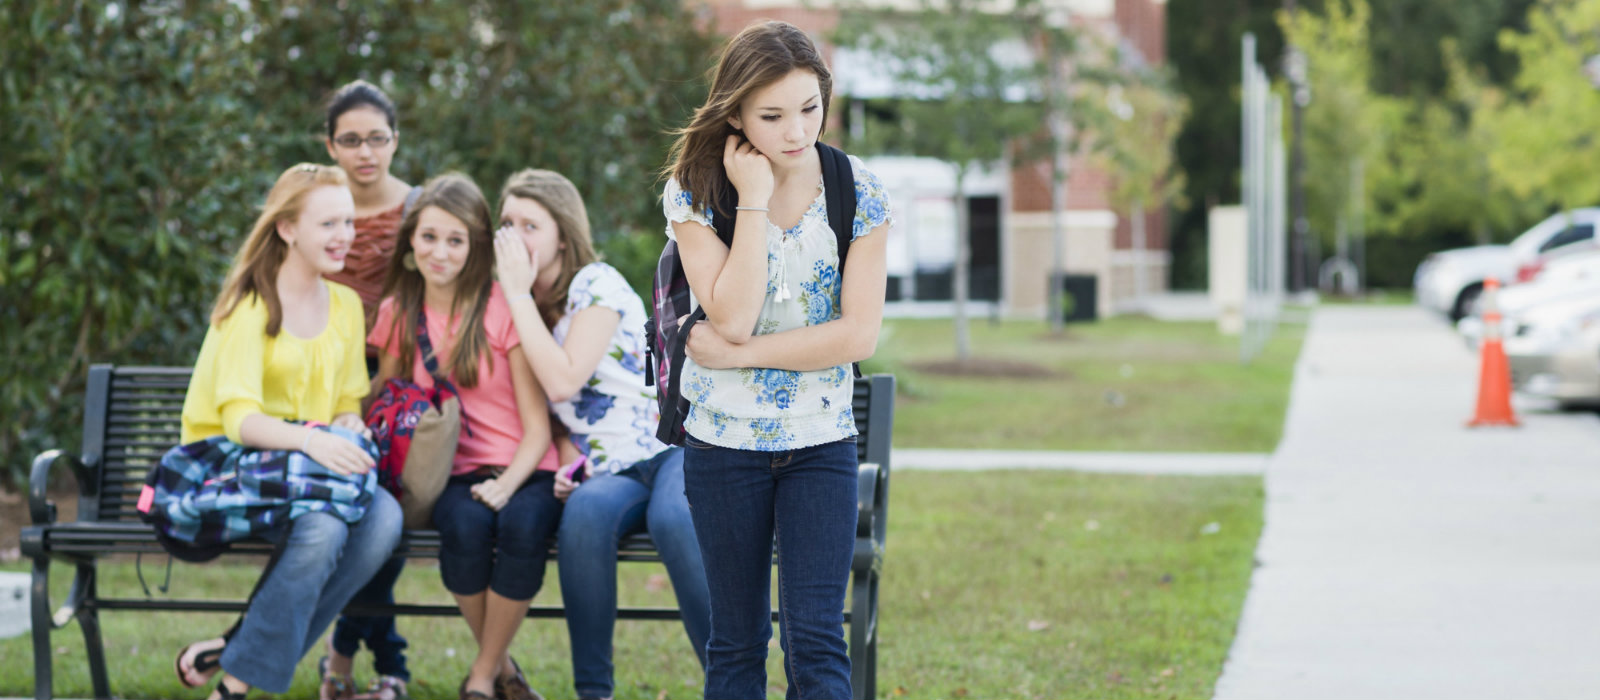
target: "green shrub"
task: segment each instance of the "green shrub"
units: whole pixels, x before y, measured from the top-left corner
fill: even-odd
[[[414,184],[447,168],[467,172],[492,196],[509,173],[530,166],[559,170],[572,178],[586,198],[600,246],[638,288],[645,288],[661,238],[621,233],[660,229],[658,171],[676,127],[705,94],[702,78],[712,59],[713,40],[678,0],[600,0],[578,3],[527,3],[510,0],[455,3],[367,0],[332,3],[206,2],[83,3],[41,0],[0,4],[0,237],[0,429],[0,481],[23,478],[32,455],[51,446],[74,449],[86,366],[99,362],[185,365],[193,361],[220,277],[276,173],[298,161],[327,162],[321,142],[324,99],[338,86],[359,76],[383,86],[399,105],[402,139],[393,172]]]

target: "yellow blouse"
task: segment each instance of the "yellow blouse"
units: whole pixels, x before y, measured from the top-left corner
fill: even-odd
[[[240,427],[246,416],[259,412],[279,419],[330,422],[337,414],[360,411],[360,400],[370,391],[365,362],[365,329],[362,301],[350,287],[328,281],[330,303],[328,324],[318,336],[305,340],[282,328],[275,338],[265,334],[268,307],[254,294],[239,304],[225,320],[208,328],[187,392],[182,413],[182,442],[187,443],[222,434],[232,441],[240,443]]]

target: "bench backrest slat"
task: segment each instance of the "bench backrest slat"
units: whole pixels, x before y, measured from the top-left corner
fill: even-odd
[[[180,440],[182,403],[191,373],[190,368],[95,365],[90,370],[86,397],[82,455],[89,459],[99,459],[100,479],[91,496],[80,500],[80,518],[107,521],[138,521],[135,505],[146,470]],[[894,379],[891,375],[876,375],[856,379],[851,402],[858,431],[858,457],[888,468],[892,418]]]

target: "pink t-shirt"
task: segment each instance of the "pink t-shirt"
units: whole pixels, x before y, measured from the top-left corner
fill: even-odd
[[[484,465],[505,466],[511,461],[524,435],[516,399],[508,355],[513,351],[520,352],[520,344],[507,303],[499,284],[494,283],[485,314],[484,323],[489,351],[480,358],[477,385],[472,387],[458,386],[464,420],[452,469],[452,476],[469,473]],[[429,337],[442,370],[451,354],[461,318],[451,319],[448,333],[444,314],[424,307]],[[394,297],[382,299],[367,342],[393,357],[399,357],[398,342],[390,342],[395,323]],[[425,388],[433,387],[433,378],[426,372],[420,348],[414,360],[413,381]],[[538,465],[537,470],[554,471],[558,465],[557,451],[552,443]]]

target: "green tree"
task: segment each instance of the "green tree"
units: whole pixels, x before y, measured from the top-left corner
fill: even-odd
[[[1307,58],[1311,103],[1304,109],[1305,187],[1309,224],[1318,242],[1331,243],[1335,233],[1350,225],[1349,216],[1358,199],[1365,204],[1369,190],[1352,177],[1354,169],[1383,163],[1399,102],[1371,90],[1371,52],[1369,46],[1371,9],[1366,0],[1328,0],[1321,13],[1302,11],[1294,16],[1279,15],[1283,33]],[[1312,276],[1319,260],[1313,256]]]
[[[1600,91],[1595,87],[1599,76],[1585,70],[1600,52],[1600,0],[1543,0],[1529,12],[1527,32],[1505,31],[1500,35],[1501,46],[1518,59],[1519,69],[1509,89],[1490,93],[1480,104],[1474,120],[1479,120],[1489,143],[1489,169],[1513,196],[1563,208],[1592,205],[1600,200],[1600,179],[1594,176],[1595,164],[1600,156],[1600,140],[1595,139],[1592,121],[1600,111]]]
[[[49,444],[76,448],[65,442],[82,415],[79,389],[89,362],[113,360],[126,363],[189,362],[238,230],[274,173],[239,167],[237,154],[259,152],[249,133],[227,126],[246,122],[251,64],[235,30],[245,15],[228,2],[191,7],[178,3],[115,4],[43,2],[0,7],[0,147],[0,308],[0,456],[0,478],[21,475],[34,452]]]
[[[1168,76],[1156,71],[1142,71],[1123,84],[1116,85],[1108,95],[1113,105],[1100,159],[1116,179],[1111,198],[1117,207],[1130,213],[1134,249],[1141,255],[1136,268],[1136,297],[1143,294],[1147,284],[1142,256],[1147,249],[1146,211],[1153,206],[1163,206],[1181,195],[1184,188],[1184,175],[1177,171],[1175,143],[1187,115],[1187,102],[1172,90]]]
[[[298,161],[324,162],[322,101],[338,86],[360,76],[385,87],[399,104],[402,140],[394,172],[413,183],[450,168],[473,175],[491,198],[507,175],[523,166],[557,169],[571,177],[585,196],[598,242],[636,286],[647,293],[649,272],[661,242],[657,175],[675,127],[701,99],[714,43],[694,14],[675,0],[531,4],[502,0],[455,3],[397,0],[189,3],[172,0],[100,3],[45,0],[0,5],[0,199],[0,350],[7,358],[0,367],[0,479],[20,477],[30,456],[49,446],[72,447],[86,364],[101,362],[185,365],[192,362],[226,264],[276,173]]]
[[[956,356],[963,361],[971,356],[967,313],[970,235],[965,186],[973,168],[999,164],[1015,141],[1038,130],[1044,115],[1037,88],[1042,80],[1041,63],[1029,54],[1028,41],[1042,25],[1044,9],[1034,2],[1019,2],[1011,13],[990,12],[978,0],[923,1],[912,11],[853,9],[840,21],[840,45],[861,47],[886,60],[888,74],[909,92],[919,95],[892,101],[893,125],[877,131],[883,135],[866,148],[942,159],[954,168],[957,233],[954,285]]]

